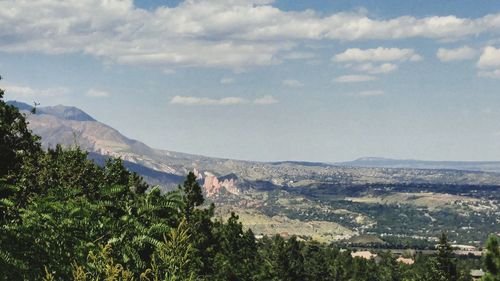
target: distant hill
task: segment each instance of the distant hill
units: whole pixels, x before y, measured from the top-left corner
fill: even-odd
[[[433,161],[411,160],[403,160],[375,157],[366,157],[364,158],[360,158],[353,161],[336,163],[337,165],[355,167],[391,168],[421,169],[446,169],[470,171],[479,171],[500,173],[500,161]]]

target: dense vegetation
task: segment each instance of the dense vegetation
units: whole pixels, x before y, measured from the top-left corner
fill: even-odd
[[[468,273],[470,265],[457,261],[444,234],[441,239],[436,256],[417,256],[415,265],[407,265],[397,262],[395,257],[388,253],[380,253],[377,259],[352,258],[351,253],[333,246],[301,241],[295,237],[285,239],[279,236],[256,239],[251,230],[244,231],[235,213],[225,222],[214,218],[214,205],[205,206],[201,188],[191,172],[177,191],[162,194],[158,188],[149,186],[136,174],[126,170],[119,159],[108,160],[104,165],[100,166],[89,160],[86,153],[78,148],[64,149],[59,146],[46,151],[41,148],[38,137],[31,134],[27,127],[25,116],[2,100],[4,92],[0,90],[0,271],[2,280],[358,280],[470,280]],[[499,280],[499,262],[498,240],[492,236],[488,243],[488,251],[484,259],[484,267],[488,272],[485,280]]]
[[[349,186],[333,185],[327,184],[302,188],[291,188],[285,189],[290,199],[297,195],[306,198],[318,204],[311,204],[310,210],[298,212],[292,208],[284,209],[278,204],[272,204],[282,196],[278,191],[269,194],[268,203],[262,212],[270,216],[283,214],[292,219],[332,221],[353,229],[358,229],[381,236],[385,234],[396,234],[408,237],[416,236],[423,237],[437,237],[441,232],[446,231],[452,240],[462,244],[469,244],[473,241],[486,241],[489,233],[498,233],[500,229],[498,222],[498,211],[491,209],[478,212],[478,205],[488,205],[493,206],[499,202],[500,196],[500,186],[480,185],[423,184],[414,183],[398,184],[372,184]],[[484,201],[480,204],[469,202],[443,208],[436,208],[432,209],[426,206],[411,205],[398,202],[389,203],[385,202],[368,203],[362,202],[355,202],[345,199],[366,196],[381,198],[399,193],[412,193],[416,194],[426,192],[433,193],[439,195],[460,195],[464,198]],[[377,223],[365,229],[363,224],[358,224],[354,219],[357,213],[375,219]],[[323,206],[327,206],[332,209],[345,209],[351,211],[352,215],[340,215],[329,212],[322,212]],[[390,247],[399,247],[403,239],[390,238]],[[421,244],[423,248],[433,247],[434,242]]]

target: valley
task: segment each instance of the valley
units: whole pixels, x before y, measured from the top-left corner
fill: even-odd
[[[30,106],[22,103],[11,102],[27,114],[30,128],[41,137],[43,146],[47,148],[60,144],[67,147],[76,145],[89,152],[89,157],[102,164],[107,157],[120,157],[128,168],[139,173],[151,184],[158,185],[165,191],[174,190],[188,172],[194,171],[203,185],[205,196],[217,206],[217,216],[227,218],[231,212],[237,212],[245,227],[252,229],[256,235],[295,235],[304,240],[314,239],[323,242],[347,241],[365,235],[372,235],[391,245],[408,244],[432,247],[434,240],[442,231],[446,231],[454,242],[480,246],[489,233],[500,233],[500,173],[495,172],[497,163],[457,163],[403,162],[376,159],[372,158],[345,163],[278,162],[270,163],[213,158],[150,148],[141,142],[127,138],[113,128],[101,123],[77,108],[62,106],[37,108],[37,114],[29,114]]]

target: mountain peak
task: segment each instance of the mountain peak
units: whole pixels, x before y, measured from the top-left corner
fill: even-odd
[[[50,106],[45,107],[37,108],[37,113],[43,114],[52,115],[61,119],[79,121],[97,121],[82,110],[76,107],[60,105]]]
[[[78,121],[97,121],[82,110],[76,107],[72,106],[57,105],[55,106],[37,107],[36,114],[42,114],[51,115],[56,117],[60,119]],[[28,111],[32,110],[33,106],[27,104],[22,102],[14,101],[8,101],[7,104],[12,105],[16,107],[20,110],[24,110]]]
[[[15,107],[19,109],[20,110],[31,111],[33,108],[33,106],[29,105],[29,104],[17,101],[13,100],[15,101],[8,101],[6,102],[7,104]]]

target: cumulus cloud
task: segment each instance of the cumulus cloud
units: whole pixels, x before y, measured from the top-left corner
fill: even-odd
[[[222,106],[236,105],[247,104],[251,103],[259,105],[267,105],[274,104],[279,101],[272,96],[266,96],[258,98],[252,101],[243,98],[235,97],[226,97],[218,99],[202,97],[182,96],[175,96],[171,99],[170,104],[181,105],[186,105],[190,106],[199,105]]]
[[[110,93],[106,91],[94,89],[90,89],[86,92],[86,96],[96,98],[105,98],[110,96]]]
[[[476,50],[472,48],[467,46],[457,48],[453,49],[439,48],[436,55],[438,59],[445,62],[452,61],[465,60],[474,58],[477,54]]]
[[[375,19],[359,12],[324,15],[311,10],[299,11],[285,11],[271,5],[273,1],[259,0],[186,0],[173,7],[162,6],[152,10],[141,9],[135,6],[133,0],[69,0],[65,1],[53,0],[36,1],[16,0],[0,1],[0,49],[5,52],[39,52],[48,54],[71,53],[82,53],[98,57],[106,61],[125,64],[154,65],[165,67],[185,66],[224,67],[235,69],[276,64],[281,62],[279,55],[292,52],[305,40],[394,40],[408,38],[431,38],[441,40],[452,40],[489,32],[498,33],[500,29],[500,14],[492,14],[477,18],[461,18],[454,16],[434,16],[418,18],[409,15],[387,19]],[[300,54],[291,53],[290,58],[301,58]],[[419,59],[418,54],[408,59]]]
[[[479,71],[478,74],[479,77],[488,78],[496,79],[500,79],[500,69],[494,69],[496,70],[486,71]]]
[[[223,77],[222,79],[221,77],[220,84],[227,85],[225,84],[230,84],[234,83],[234,79],[232,78],[227,77]]]
[[[490,46],[488,46],[484,48],[477,64],[478,68],[500,68],[500,49]]]
[[[1,87],[5,90],[6,95],[7,95],[11,98],[15,98],[22,99],[26,98],[47,97],[58,97],[66,95],[70,93],[70,89],[63,87],[54,87],[42,89],[33,88],[28,86],[22,85],[9,84],[5,84]]]
[[[171,99],[170,103],[172,104],[185,105],[234,105],[247,103],[248,101],[242,98],[236,97],[227,97],[219,99],[205,98],[201,97],[179,96],[175,96]]]
[[[314,53],[310,52],[298,52],[295,51],[286,53],[282,56],[284,59],[293,60],[297,60],[312,59],[316,57],[316,56]]]
[[[296,88],[304,86],[305,85],[301,82],[297,80],[291,79],[287,79],[282,81],[282,85],[288,87],[292,88]]]
[[[368,75],[344,75],[342,76],[336,77],[334,81],[340,83],[348,83],[363,82],[376,80],[376,77]]]
[[[363,63],[365,64],[361,64],[353,66],[353,70],[354,69],[358,71],[366,72],[372,74],[378,74],[389,73],[394,71],[398,69],[398,65],[391,63],[374,64],[372,63]]]
[[[278,103],[278,100],[272,96],[268,96],[270,95],[266,96],[263,97],[259,98],[258,98],[253,101],[254,104],[267,105],[274,104]]]
[[[415,53],[416,52],[412,49],[387,48],[379,47],[374,49],[364,49],[354,48],[348,49],[341,53],[335,55],[332,60],[336,62],[378,62],[401,61],[417,61],[421,60],[421,56]]]
[[[481,54],[477,63],[477,67],[481,69],[478,73],[479,78],[480,77],[496,79],[500,79],[500,48],[496,48],[492,46],[488,46],[483,49]]]
[[[395,48],[391,48],[377,47],[379,48],[368,49],[350,48],[341,53],[337,54],[332,57],[332,61],[335,62],[348,63],[344,66],[357,71],[364,72],[371,74],[384,74],[392,72],[398,69],[400,63],[410,61],[412,62],[419,61],[423,58],[412,49],[404,48],[406,49]]]
[[[363,97],[372,97],[381,96],[385,94],[384,91],[380,90],[364,90],[366,91],[361,91],[354,94],[354,96]]]
[[[176,73],[176,71],[174,69],[166,68],[162,70],[163,74],[167,75],[171,75]]]

